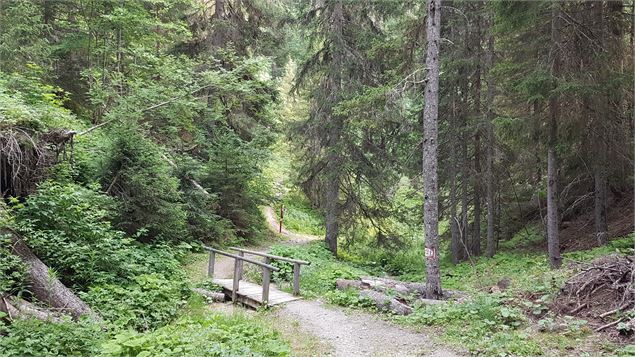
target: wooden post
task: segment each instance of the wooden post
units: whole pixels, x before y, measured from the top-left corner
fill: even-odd
[[[270,270],[266,267],[262,267],[263,271],[263,275],[262,277],[263,283],[262,298],[262,302],[263,306],[267,306],[268,305],[269,293],[271,274]],[[269,258],[265,257],[264,260],[265,264],[269,264],[270,260]]]
[[[282,224],[284,216],[284,205],[281,205],[280,209],[280,213],[279,230],[280,235],[282,232]]]
[[[239,272],[240,264],[239,259],[235,259],[234,274],[233,279],[232,298],[232,302],[236,304],[237,298],[237,293],[239,289],[239,280],[240,282],[239,276]]]
[[[242,280],[243,274],[244,270],[243,272],[244,261],[241,260],[239,263],[239,273],[238,271],[239,280]],[[243,253],[242,251],[237,254],[241,257],[244,257],[244,252]]]
[[[293,295],[295,296],[299,296],[300,292],[299,282],[300,276],[300,264],[298,263],[294,263],[293,272]]]
[[[211,251],[210,250],[210,254],[208,266],[208,277],[213,279],[214,272],[215,258],[215,252]]]

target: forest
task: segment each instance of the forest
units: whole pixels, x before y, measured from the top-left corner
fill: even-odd
[[[635,356],[635,3],[631,0],[586,1],[442,0],[0,0],[0,356],[351,356]],[[262,289],[257,306],[246,302],[249,285]]]

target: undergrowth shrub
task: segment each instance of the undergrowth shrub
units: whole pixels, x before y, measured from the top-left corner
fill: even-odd
[[[368,275],[366,271],[362,269],[336,259],[326,247],[323,242],[316,242],[309,244],[300,246],[280,245],[273,246],[271,250],[271,254],[297,259],[309,261],[311,264],[307,266],[302,266],[300,283],[300,287],[303,295],[313,296],[322,295],[335,289],[337,279],[356,279],[361,276]],[[281,270],[272,274],[275,281],[289,282],[293,280],[293,269],[291,264],[273,260],[272,265],[277,266]]]
[[[376,306],[375,302],[368,297],[360,296],[359,290],[353,289],[348,289],[344,290],[334,290],[326,292],[324,295],[327,301],[332,304],[342,306],[358,308],[370,309],[374,309]]]
[[[23,289],[26,277],[26,266],[21,260],[21,259],[11,253],[11,235],[1,231],[12,223],[12,218],[4,203],[0,201],[0,295],[16,293]]]
[[[59,356],[93,356],[98,354],[99,347],[105,336],[100,326],[87,320],[72,322],[51,323],[33,319],[18,319],[13,321],[9,327],[0,327],[0,356],[10,357],[36,356],[40,357]]]
[[[111,198],[100,193],[94,188],[86,188],[72,183],[64,184],[48,182],[41,185],[37,193],[29,198],[23,207],[15,206],[16,217],[15,225],[34,252],[52,269],[61,281],[79,291],[84,299],[105,318],[118,326],[145,329],[157,327],[167,323],[174,318],[189,293],[187,277],[181,268],[180,260],[191,247],[185,243],[175,247],[165,244],[144,245],[126,237],[124,233],[114,229],[109,221],[114,203]]]
[[[505,305],[503,296],[493,295],[478,295],[473,299],[464,303],[451,303],[439,305],[424,305],[416,307],[412,315],[395,317],[397,320],[415,325],[442,326],[444,330],[444,339],[459,344],[475,354],[491,356],[533,356],[542,354],[542,349],[537,342],[529,338],[529,331],[522,328],[526,321],[526,317],[521,310]]]
[[[147,330],[162,326],[168,323],[177,316],[179,310],[186,302],[185,298],[189,290],[186,281],[170,280],[159,274],[143,274],[132,277],[132,282],[126,285],[110,284],[97,285],[90,288],[88,292],[82,294],[82,298],[92,306],[96,306],[99,314],[119,327],[133,328],[139,330]]]
[[[144,334],[130,331],[119,334],[102,345],[102,356],[115,356],[160,357],[176,356],[183,357],[216,356],[287,356],[291,353],[289,346],[281,340],[277,332],[273,331],[251,319],[235,315],[231,317],[220,315],[202,315],[200,316],[186,316],[169,325]]]
[[[264,220],[258,207],[269,193],[269,185],[261,175],[262,166],[268,158],[268,152],[264,148],[269,140],[267,133],[263,133],[263,138],[254,137],[252,141],[246,141],[234,132],[219,127],[205,154],[207,160],[197,173],[201,184],[218,197],[218,205],[217,214],[231,222],[234,235],[240,240],[248,241],[261,238],[264,231]]]
[[[56,270],[59,278],[65,283],[80,289],[86,288],[89,284],[110,282],[127,274],[126,265],[132,240],[125,238],[123,233],[114,229],[109,221],[114,203],[110,198],[97,192],[96,187],[88,188],[73,184],[59,184],[52,182],[47,182],[40,185],[37,193],[28,198],[26,205],[18,205],[14,207],[16,218],[16,227],[27,243],[42,260]]]

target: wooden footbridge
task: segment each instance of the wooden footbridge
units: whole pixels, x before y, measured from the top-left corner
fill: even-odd
[[[271,306],[299,299],[300,291],[299,287],[300,271],[301,265],[309,265],[310,262],[283,257],[260,252],[233,247],[229,249],[236,251],[237,255],[209,247],[204,248],[210,252],[208,267],[208,276],[216,284],[220,285],[223,289],[223,293],[235,303],[241,303],[251,307],[256,308],[263,306]],[[271,273],[280,269],[270,264],[274,260],[282,261],[293,265],[293,294],[286,293],[271,286]],[[229,279],[222,279],[214,278],[214,269],[216,254],[222,255],[234,259],[234,267],[233,278]],[[242,281],[244,263],[249,263],[261,267],[262,271],[262,286],[246,281]],[[264,258],[262,262],[251,258],[245,257],[246,254]]]

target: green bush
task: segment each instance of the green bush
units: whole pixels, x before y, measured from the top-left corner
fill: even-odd
[[[231,130],[224,129],[219,127],[205,154],[207,161],[202,166],[197,174],[201,184],[218,197],[216,214],[231,222],[234,235],[240,240],[248,241],[261,238],[265,227],[263,218],[259,208],[268,193],[269,187],[261,175],[261,168],[268,157],[268,152],[263,148],[266,144],[258,141],[267,141],[267,133],[263,133],[263,138],[255,138],[251,141],[247,142]]]
[[[47,182],[40,185],[37,193],[29,198],[24,206],[19,205],[14,208],[16,216],[16,227],[28,244],[42,260],[56,270],[59,278],[67,284],[82,289],[93,283],[106,283],[128,274],[127,269],[131,247],[131,240],[125,238],[123,233],[114,229],[109,221],[114,203],[110,198],[97,192],[94,188],[86,188],[73,184],[59,184],[52,182]]]
[[[142,274],[132,278],[134,282],[124,285],[110,284],[98,285],[91,287],[88,292],[82,294],[82,298],[92,306],[95,306],[99,314],[119,327],[133,328],[139,330],[146,330],[165,325],[176,317],[180,309],[185,303],[189,289],[185,281],[169,280],[158,274]]]
[[[26,276],[26,266],[20,259],[11,253],[11,237],[8,233],[4,234],[1,230],[12,223],[12,217],[9,213],[3,201],[0,201],[0,295],[15,293],[23,290]]]
[[[152,240],[181,241],[189,239],[186,228],[187,215],[179,188],[179,179],[172,174],[173,169],[161,151],[160,147],[152,141],[140,134],[141,128],[131,126],[117,128],[110,145],[106,150],[107,161],[103,166],[100,178],[103,188],[119,199],[117,214],[114,221],[116,226],[130,234],[138,236],[140,240],[148,241]]]
[[[6,357],[18,357],[35,356],[39,357],[60,356],[95,356],[98,352],[99,346],[104,338],[104,334],[99,325],[88,321],[54,323],[37,320],[23,320],[19,319],[13,321],[8,329],[0,330],[0,355]]]
[[[356,279],[369,273],[350,264],[335,259],[331,253],[326,247],[323,242],[315,242],[310,244],[298,246],[280,245],[273,246],[271,250],[271,254],[309,261],[311,265],[302,267],[300,285],[303,295],[314,296],[324,295],[327,292],[335,289],[337,279]],[[274,279],[280,281],[292,281],[292,269],[291,265],[287,263],[274,261],[272,264],[280,268],[282,270],[273,274]]]
[[[373,300],[359,295],[359,290],[353,289],[347,289],[345,290],[335,290],[326,292],[324,296],[328,302],[335,305],[358,308],[363,308],[370,309],[375,308],[375,304]]]
[[[174,318],[189,292],[186,277],[181,267],[179,260],[190,247],[184,243],[176,248],[165,244],[143,245],[114,229],[109,221],[114,203],[111,198],[100,193],[94,188],[87,188],[74,184],[60,184],[48,182],[41,185],[37,193],[29,198],[23,207],[16,207],[16,226],[32,249],[52,269],[56,271],[57,277],[69,286],[81,291],[83,298],[105,318],[119,326],[141,329],[153,328],[165,324]]]
[[[167,245],[142,245],[129,238],[125,237],[124,233],[113,228],[109,220],[112,216],[114,204],[112,199],[98,192],[94,187],[86,188],[76,184],[60,184],[52,182],[47,182],[39,186],[37,193],[29,198],[24,206],[18,206],[13,210],[16,214],[15,226],[38,256],[56,270],[59,277],[70,285],[82,289],[91,284],[110,283],[117,281],[127,281],[131,277],[143,273],[160,272],[173,275],[180,275],[180,265],[177,259],[180,254],[180,249],[174,249]],[[189,246],[184,244],[183,249],[187,250]]]
[[[238,316],[206,315],[208,316],[185,316],[174,323],[151,332],[143,334],[135,332],[126,332],[116,335],[112,340],[105,342],[102,346],[102,356],[117,356],[158,357],[177,356],[181,357],[220,356],[288,356],[290,352],[289,346],[281,340],[278,334],[253,320]]]
[[[542,354],[542,349],[537,342],[529,338],[528,332],[520,328],[525,324],[526,318],[521,310],[505,305],[503,297],[494,295],[479,295],[466,303],[451,303],[440,305],[425,305],[417,307],[411,315],[394,318],[415,325],[442,326],[444,330],[444,339],[459,344],[475,354],[491,356],[505,356],[509,355],[522,356],[533,356]]]

